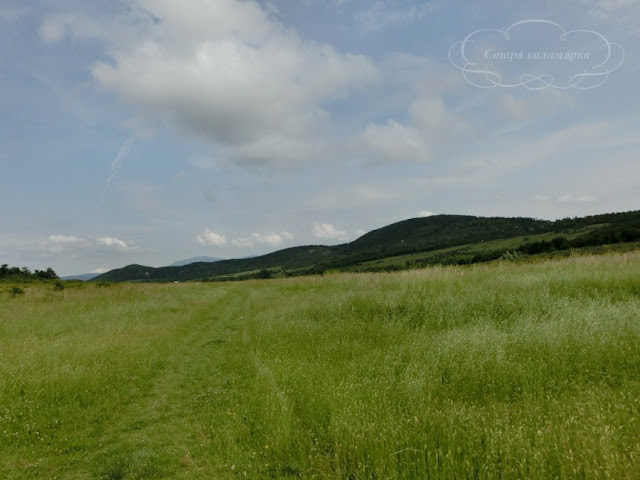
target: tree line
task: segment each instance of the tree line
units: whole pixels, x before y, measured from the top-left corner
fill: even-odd
[[[0,280],[21,281],[25,281],[27,282],[37,280],[56,280],[60,278],[53,269],[49,267],[45,270],[40,270],[36,269],[32,272],[28,267],[11,267],[7,264],[0,265]]]

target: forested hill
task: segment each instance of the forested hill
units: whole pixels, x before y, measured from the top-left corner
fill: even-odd
[[[409,266],[413,256],[423,264],[440,263],[473,263],[497,258],[509,250],[528,255],[558,249],[581,248],[596,245],[640,241],[640,211],[634,211],[552,221],[527,218],[481,217],[457,215],[442,215],[404,220],[370,232],[350,243],[334,246],[311,245],[289,248],[258,257],[212,262],[200,262],[187,265],[156,268],[134,265],[111,271],[97,277],[92,281],[182,281],[202,279],[221,280],[225,279],[264,278],[275,275],[299,275],[334,270],[363,269],[373,262],[383,259],[400,258]],[[388,265],[403,266],[392,262]],[[423,255],[432,252],[431,257]]]

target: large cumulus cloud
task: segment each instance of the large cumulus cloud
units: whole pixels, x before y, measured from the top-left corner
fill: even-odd
[[[325,105],[370,82],[376,75],[376,68],[370,60],[363,56],[339,52],[331,46],[304,41],[294,32],[284,27],[256,2],[231,0],[177,2],[170,0],[129,0],[130,12],[115,21],[113,27],[100,30],[98,34],[106,45],[108,59],[95,63],[91,69],[93,77],[102,88],[112,91],[137,108],[143,117],[162,118],[182,131],[214,143],[225,158],[239,164],[276,166],[308,161],[321,155],[327,145],[323,133],[328,117]],[[60,16],[48,20],[43,29],[49,41],[58,39],[61,34],[52,36],[50,32],[64,32],[84,36],[88,19]]]

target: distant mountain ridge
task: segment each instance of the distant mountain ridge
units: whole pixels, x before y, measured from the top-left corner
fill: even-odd
[[[93,273],[88,273],[86,274],[81,274],[65,276],[61,277],[61,280],[75,280],[88,281],[93,279],[99,276],[101,274]]]
[[[559,250],[611,243],[640,241],[640,211],[633,211],[551,221],[528,218],[482,217],[459,215],[438,215],[401,221],[372,231],[349,243],[335,246],[312,245],[293,247],[256,257],[155,268],[138,265],[132,265],[105,273],[93,280],[116,281],[160,281],[225,280],[311,274],[334,270],[373,270],[381,268],[395,269],[439,263],[452,264],[473,263],[495,259],[510,251],[516,251],[522,254],[534,254],[555,249]]]
[[[177,261],[167,266],[170,267],[177,267],[189,265],[193,263],[203,262],[208,263],[216,262],[224,259],[220,258],[207,256],[198,256],[190,258]],[[69,275],[60,278],[63,280],[72,280],[89,281],[97,277],[102,274],[96,273],[88,273],[84,274]],[[253,256],[243,257],[244,258],[253,258]]]
[[[224,259],[221,258],[205,256],[198,256],[174,262],[168,266],[172,267],[176,267],[188,265],[193,263],[204,262],[210,262],[208,263],[220,261]]]

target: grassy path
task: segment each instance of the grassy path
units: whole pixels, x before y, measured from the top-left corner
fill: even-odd
[[[246,389],[245,384],[249,379],[241,376],[244,358],[238,348],[241,332],[238,325],[246,306],[247,291],[243,289],[225,289],[224,294],[213,303],[195,312],[188,312],[192,317],[175,338],[162,368],[153,380],[149,391],[145,392],[116,417],[103,434],[105,451],[95,459],[95,471],[107,478],[123,477],[152,478],[163,476],[174,478],[182,475],[186,478],[199,478],[200,471],[205,479],[219,466],[205,462],[211,449],[217,449],[216,458],[220,456],[221,451],[233,447],[235,430],[228,417],[237,396]]]
[[[29,344],[31,351],[23,355],[23,365],[4,357],[5,375],[0,407],[0,456],[0,477],[8,479],[46,478],[211,478],[211,472],[221,469],[231,475],[230,463],[226,468],[202,459],[223,457],[237,447],[237,418],[230,414],[244,393],[251,378],[242,349],[242,320],[247,307],[248,288],[221,286],[177,286],[164,295],[132,287],[112,287],[99,293],[100,297],[110,299],[94,309],[79,301],[92,302],[85,291],[65,292],[66,298],[33,291],[23,309],[15,302],[0,320],[4,328],[3,355]],[[67,324],[54,329],[43,322],[54,309]],[[21,336],[11,336],[21,321],[23,326],[33,319],[32,329],[20,331]],[[38,398],[45,388],[59,391],[50,398]],[[99,328],[101,316],[115,324],[112,328]],[[55,339],[65,334],[72,336],[67,341],[57,344]],[[76,379],[69,384],[70,371],[76,371]],[[31,371],[31,377],[22,374]]]

